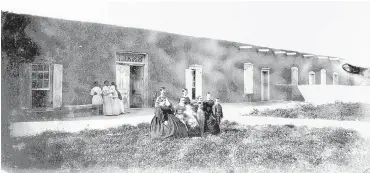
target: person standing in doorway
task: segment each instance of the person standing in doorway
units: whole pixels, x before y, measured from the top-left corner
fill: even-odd
[[[102,93],[102,89],[100,87],[98,82],[94,82],[94,86],[91,90],[90,95],[94,96],[92,97],[93,113],[93,114],[98,115],[96,114],[100,114],[101,110],[100,110],[103,103]]]
[[[103,88],[103,114],[107,116],[113,115],[113,102],[112,95],[113,97],[113,92],[109,84],[109,81],[105,81],[104,84],[105,86]]]

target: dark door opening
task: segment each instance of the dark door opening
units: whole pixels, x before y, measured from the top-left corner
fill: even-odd
[[[262,71],[262,100],[264,101],[268,101],[269,99],[269,86],[268,75],[268,71]]]
[[[130,98],[130,107],[133,108],[142,108],[144,103],[144,98],[143,100],[144,92],[144,71],[142,66],[130,66],[130,91],[131,89]]]
[[[192,97],[191,95],[192,99],[196,99],[196,70],[192,70]]]

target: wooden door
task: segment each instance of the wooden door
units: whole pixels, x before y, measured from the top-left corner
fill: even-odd
[[[326,85],[326,70],[324,69],[321,70],[321,76],[320,74],[321,80],[321,85]]]
[[[129,65],[117,64],[116,67],[116,78],[117,90],[121,93],[124,103],[124,107],[129,109],[130,105],[130,67]]]
[[[197,68],[195,72],[196,76],[196,88],[195,93],[196,93],[195,97],[202,96],[203,96],[202,93],[203,89],[202,91],[202,70],[200,67],[198,70]]]
[[[253,75],[253,65],[249,63],[245,63],[244,66],[244,94],[253,94],[253,84],[254,80]]]
[[[298,79],[299,81],[298,76],[298,68],[296,67],[292,67],[291,70],[291,81],[292,83],[290,84],[294,85],[298,85]]]

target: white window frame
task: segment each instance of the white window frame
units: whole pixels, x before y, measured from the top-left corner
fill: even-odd
[[[308,77],[309,77],[308,82],[309,85],[315,85],[316,81],[315,83],[316,79],[316,76],[314,71],[310,71]],[[312,80],[310,84],[310,76],[313,75],[313,82]]]
[[[31,83],[31,89],[32,91],[37,90],[50,90],[51,80],[50,82],[51,78],[51,65],[53,64],[39,63],[34,63],[32,64],[31,65],[31,71],[30,75]],[[48,74],[49,72],[48,79],[48,87],[44,88],[33,88],[32,85],[33,80],[32,76],[33,72],[36,72],[37,73],[41,71],[34,71],[33,68],[34,65],[44,65],[42,66],[48,65]],[[43,80],[44,83],[45,78],[41,79]],[[43,71],[43,73],[45,72],[47,71]]]
[[[339,74],[336,72],[333,73],[333,85],[338,85],[339,83]],[[334,76],[336,76],[336,83],[335,81],[335,77]]]

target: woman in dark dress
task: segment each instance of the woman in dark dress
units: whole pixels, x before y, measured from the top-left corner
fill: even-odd
[[[220,128],[217,119],[213,113],[213,109],[212,109],[215,103],[214,102],[211,98],[211,94],[208,92],[207,91],[206,99],[204,102],[204,107],[203,109],[205,113],[205,117],[206,121],[205,131],[215,135],[220,133]]]
[[[180,121],[181,120],[174,116],[174,108],[173,106],[165,95],[165,89],[163,86],[160,90],[161,94],[156,100],[155,107],[155,115],[152,120],[151,123],[150,134],[152,139],[158,138],[179,137],[188,137],[186,125]]]

